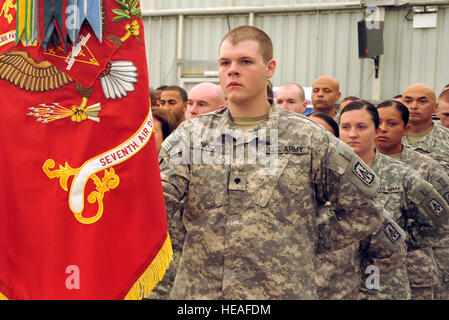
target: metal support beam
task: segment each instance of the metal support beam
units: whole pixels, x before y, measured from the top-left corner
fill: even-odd
[[[177,61],[180,61],[183,59],[184,55],[184,15],[179,15],[178,18],[178,25],[177,46]],[[182,71],[182,65],[178,62],[177,63],[177,73],[176,78],[178,82],[181,77]]]
[[[358,9],[362,8],[361,2],[341,2],[339,3],[326,3],[304,4],[280,5],[257,6],[227,7],[199,8],[174,9],[154,10],[142,10],[142,15],[146,17],[167,16],[176,16],[183,15],[187,16],[204,15],[246,14],[251,13],[255,14],[270,13],[284,13],[293,12],[316,11],[335,10]]]

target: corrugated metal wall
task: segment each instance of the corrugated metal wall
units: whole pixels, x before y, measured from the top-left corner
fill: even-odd
[[[374,67],[372,59],[358,59],[357,23],[364,15],[364,9],[352,10],[347,10],[273,14],[255,14],[254,25],[261,28],[269,34],[273,40],[278,68],[272,81],[275,87],[285,82],[295,81],[307,87],[312,85],[313,80],[318,76],[326,74],[332,75],[340,81],[343,96],[355,95],[370,99],[374,74]],[[386,9],[384,39],[385,52],[381,62],[383,69],[381,99],[388,99],[401,92],[411,83],[423,82],[433,87],[438,93],[449,80],[449,8],[440,6],[438,14],[438,27],[430,29],[413,29],[412,22],[405,20],[409,7],[390,7]],[[198,71],[215,70],[218,57],[218,47],[222,37],[229,29],[249,22],[248,15],[215,15],[211,16],[184,16],[183,65],[182,71],[186,73]],[[177,78],[177,61],[178,17],[145,17],[145,30],[151,86],[156,87],[162,84],[173,84],[179,82]],[[216,1],[198,0],[190,1],[172,0],[170,1],[142,1],[144,9],[150,10],[236,6],[262,5],[264,1],[253,0],[249,1],[226,0]],[[311,0],[300,1],[278,0],[270,1],[270,5],[279,5],[307,3]],[[186,83],[186,89],[192,86]]]

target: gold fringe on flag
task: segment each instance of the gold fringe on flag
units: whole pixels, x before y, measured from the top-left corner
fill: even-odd
[[[171,242],[169,234],[167,232],[167,237],[162,247],[157,255],[151,264],[140,277],[133,286],[128,293],[125,298],[125,300],[140,300],[148,295],[154,288],[162,279],[173,258],[173,254]]]
[[[0,292],[0,301],[4,300],[8,300],[9,299]]]

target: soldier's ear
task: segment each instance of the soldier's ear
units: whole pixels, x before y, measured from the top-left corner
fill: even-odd
[[[406,137],[409,132],[411,126],[409,125],[411,124],[407,124],[404,129],[402,134],[403,138],[405,135]]]
[[[274,59],[271,59],[267,64],[267,77],[268,79],[272,78],[274,74],[276,69],[277,63]]]

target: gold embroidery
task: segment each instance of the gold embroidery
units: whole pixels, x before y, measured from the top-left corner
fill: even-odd
[[[115,174],[115,170],[112,168],[104,171],[104,177],[101,179],[95,174],[89,178],[94,182],[97,190],[90,193],[87,199],[91,204],[98,203],[98,209],[95,216],[87,218],[82,215],[82,212],[74,213],[76,220],[82,224],[93,224],[100,220],[103,214],[104,210],[103,198],[105,193],[118,187],[120,180],[119,176]],[[69,178],[73,176],[76,177],[80,170],[79,168],[77,169],[71,168],[69,164],[66,161],[65,166],[59,165],[59,169],[53,170],[56,165],[54,159],[49,159],[44,164],[42,168],[43,170],[50,179],[59,178],[59,182],[61,187],[64,191],[69,192],[68,183]]]
[[[0,55],[0,78],[9,82],[25,90],[35,92],[42,92],[57,89],[73,81],[70,77],[63,73],[48,61],[37,62],[25,51],[11,51]]]
[[[87,50],[89,56],[86,56],[85,51],[81,50],[78,55],[77,54],[78,59],[74,57],[74,62],[78,62],[97,66],[101,66],[87,45],[82,46]],[[67,57],[67,53],[65,49],[61,46],[58,46],[55,52],[55,49],[50,49],[46,52],[43,52],[44,55],[52,56],[63,59],[63,60],[67,60],[71,59]],[[79,59],[82,57],[88,57],[84,59]]]
[[[16,5],[13,2],[13,0],[6,0],[3,5],[1,10],[0,15],[1,16],[3,15],[8,21],[9,24],[11,24],[13,17],[9,12],[10,9],[15,9]]]
[[[42,104],[36,107],[30,107],[31,112],[26,115],[36,117],[36,121],[45,124],[49,123],[56,120],[61,120],[70,117],[73,122],[79,123],[88,119],[93,121],[100,122],[100,119],[98,115],[101,110],[101,107],[99,103],[88,107],[86,107],[87,102],[87,98],[83,98],[81,106],[74,106],[70,109],[67,108],[58,104],[48,105]]]

